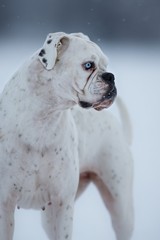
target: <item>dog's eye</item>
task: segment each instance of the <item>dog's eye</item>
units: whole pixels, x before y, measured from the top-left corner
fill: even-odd
[[[84,63],[83,66],[85,70],[88,70],[96,68],[95,67],[95,66],[94,62],[89,62],[91,61]]]

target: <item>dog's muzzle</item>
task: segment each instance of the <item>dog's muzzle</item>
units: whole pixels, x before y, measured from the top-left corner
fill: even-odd
[[[101,100],[95,103],[90,103],[82,101],[80,101],[80,106],[84,108],[88,108],[92,107],[96,110],[99,111],[105,108],[107,108],[111,106],[111,105],[114,101],[117,95],[117,90],[115,84],[115,78],[113,74],[108,72],[106,72],[101,75],[101,77],[102,81],[106,83],[107,86],[108,84],[107,92],[102,96]]]

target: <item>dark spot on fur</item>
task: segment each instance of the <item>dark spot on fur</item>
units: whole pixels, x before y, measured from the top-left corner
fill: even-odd
[[[69,210],[70,206],[68,205],[66,208],[66,210]]]
[[[51,39],[47,41],[47,44],[49,44],[53,41]]]
[[[31,147],[29,146],[27,146],[27,152],[28,154],[31,150]]]
[[[21,88],[20,91],[24,92],[27,91],[23,88]]]
[[[69,235],[67,234],[65,237],[65,239],[68,239]]]
[[[45,207],[43,205],[42,210],[43,211],[45,211]]]
[[[44,153],[42,151],[41,155],[43,159],[44,156]]]
[[[42,59],[43,63],[47,63],[47,59],[45,58]]]
[[[116,177],[117,179],[117,175],[115,174],[113,174],[112,177],[113,181]]]
[[[59,153],[59,152],[56,147],[55,150],[54,150],[57,156]]]
[[[15,191],[16,190],[18,189],[16,184],[14,184]]]
[[[45,54],[46,53],[44,49],[42,49],[39,54],[39,56],[43,57]]]
[[[50,202],[49,201],[48,206],[52,205],[52,202]]]
[[[73,143],[75,140],[73,136],[71,134],[71,139]]]

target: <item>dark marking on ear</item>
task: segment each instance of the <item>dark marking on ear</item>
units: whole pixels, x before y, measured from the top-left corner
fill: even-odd
[[[46,53],[44,49],[42,49],[39,54],[39,56],[43,57]]]
[[[47,44],[49,44],[53,41],[51,39],[47,41]]]
[[[42,59],[43,63],[47,63],[47,59],[45,58]]]

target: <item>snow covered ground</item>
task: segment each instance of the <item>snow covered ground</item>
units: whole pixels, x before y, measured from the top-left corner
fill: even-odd
[[[110,61],[109,70],[115,73],[118,91],[125,101],[131,116],[134,135],[132,149],[134,160],[135,171],[134,184],[135,220],[135,229],[132,240],[160,240],[160,209],[159,205],[160,201],[160,128],[160,93],[160,47],[151,44],[143,46],[142,44],[115,44],[107,43],[104,47],[105,51],[109,57]],[[82,197],[75,203],[75,212],[73,236],[73,240],[87,239],[115,240],[111,225],[109,216],[95,188],[91,185]],[[2,90],[5,83],[23,61],[35,51],[41,44],[19,41],[7,41],[0,43],[0,91]],[[30,239],[47,240],[46,236],[41,227],[40,222],[40,212],[31,210],[21,210],[16,210],[16,222],[14,240],[26,240]],[[110,110],[116,113],[116,109],[114,105]]]

